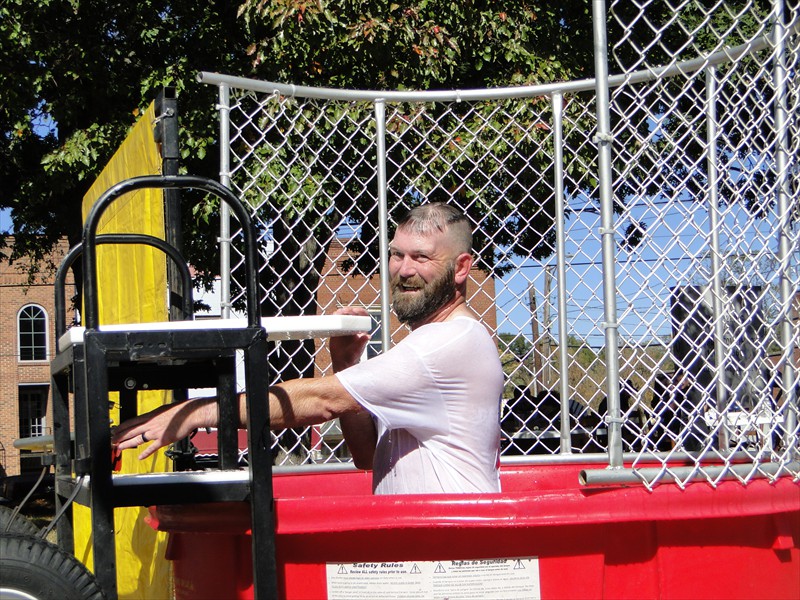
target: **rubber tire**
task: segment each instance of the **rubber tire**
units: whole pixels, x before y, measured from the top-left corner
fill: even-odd
[[[20,598],[26,594],[38,600],[105,600],[106,597],[92,573],[73,556],[63,551],[55,545],[41,538],[12,534],[0,535],[0,597],[14,597],[14,591]]]
[[[18,514],[13,518],[14,509],[4,506],[0,506],[0,534],[9,534],[14,533],[35,536],[39,533],[39,528],[31,521],[22,515]]]

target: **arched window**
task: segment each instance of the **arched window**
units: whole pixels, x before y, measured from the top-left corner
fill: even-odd
[[[47,332],[47,315],[42,307],[35,305],[27,305],[22,308],[18,315],[18,335],[19,361],[44,361],[48,359]]]

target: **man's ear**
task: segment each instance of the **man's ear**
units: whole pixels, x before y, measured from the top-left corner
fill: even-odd
[[[460,253],[455,260],[455,282],[460,285],[466,281],[469,275],[474,260],[472,255],[468,253]]]

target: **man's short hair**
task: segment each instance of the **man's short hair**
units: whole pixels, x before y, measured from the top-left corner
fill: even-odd
[[[414,207],[402,216],[398,222],[397,228],[421,235],[428,235],[434,232],[447,232],[456,243],[460,252],[472,253],[472,229],[469,221],[463,211],[454,206],[439,202],[433,202]]]

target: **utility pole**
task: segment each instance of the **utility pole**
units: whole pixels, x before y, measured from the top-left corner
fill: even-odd
[[[539,343],[539,326],[535,288],[532,282],[530,283],[528,292],[529,298],[529,309],[531,314],[532,330],[532,348],[534,365],[533,390],[533,395],[538,396],[540,380],[542,369],[542,361]]]
[[[543,324],[544,331],[542,340],[543,352],[543,384],[548,390],[553,388],[553,374],[552,355],[551,332],[551,295],[553,272],[554,265],[546,265],[544,269],[545,278],[544,283]]]

